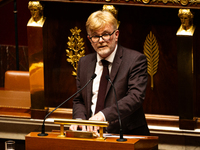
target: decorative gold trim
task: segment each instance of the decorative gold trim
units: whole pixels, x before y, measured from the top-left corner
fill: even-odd
[[[188,5],[189,1],[190,0],[180,0],[180,3],[184,6]]]
[[[95,121],[89,120],[73,119],[56,119],[58,120],[54,120],[54,124],[60,124],[61,131],[60,134],[63,138],[64,134],[64,126],[62,125],[72,125],[70,124],[81,125],[95,126],[99,126],[99,137],[96,139],[105,140],[105,138],[103,136],[103,127],[108,127],[109,125],[110,124],[106,121]]]
[[[142,0],[142,2],[146,4],[150,2],[150,0]]]
[[[116,3],[116,1],[122,3],[120,2],[133,3],[139,4],[137,3],[150,4],[155,4],[155,5],[159,3],[159,6],[162,2],[163,4],[172,3],[174,6],[176,3],[176,6],[180,6],[180,4],[183,6],[190,6],[195,5],[195,6],[200,3],[200,0],[96,0],[96,2],[105,2],[109,3],[114,2]]]
[[[69,57],[65,60],[67,60],[67,62],[71,63],[71,64],[73,67],[75,71],[72,71],[72,75],[75,76],[77,76],[77,71],[79,59],[84,56],[86,55],[84,55],[85,53],[85,49],[84,45],[83,38],[80,37],[80,34],[81,30],[76,27],[74,29],[70,29],[70,30],[72,34],[72,36],[67,38],[69,39],[68,43],[67,41],[68,49],[66,49],[66,56]]]
[[[153,90],[154,85],[153,82],[153,77],[156,73],[158,68],[159,56],[159,51],[158,47],[159,48],[156,38],[152,33],[152,31],[149,31],[151,32],[147,35],[144,45],[144,54],[146,55],[148,64],[147,71],[148,73],[151,77],[151,89]]]
[[[166,4],[168,3],[168,0],[162,0],[163,3]]]

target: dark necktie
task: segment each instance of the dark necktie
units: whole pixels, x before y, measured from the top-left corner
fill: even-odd
[[[103,59],[102,61],[101,59],[101,61],[103,65],[103,70],[102,75],[100,81],[99,89],[98,94],[96,107],[95,114],[102,110],[103,108],[104,110],[104,103],[105,97],[107,86],[108,80],[107,82],[106,75],[110,75],[109,74],[108,66],[109,62]]]

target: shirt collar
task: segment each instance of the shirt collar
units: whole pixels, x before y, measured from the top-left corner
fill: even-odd
[[[112,64],[114,60],[115,55],[117,50],[118,45],[117,44],[113,52],[107,57],[104,59],[106,60],[110,63]],[[101,64],[101,60],[103,59],[97,52],[97,62]]]

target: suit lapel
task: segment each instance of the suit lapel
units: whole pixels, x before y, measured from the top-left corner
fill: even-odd
[[[114,82],[114,80],[116,76],[120,66],[122,59],[121,60],[122,56],[122,47],[119,45],[117,49],[117,50],[113,63],[110,76],[111,81]],[[106,95],[107,95],[109,90],[111,86],[111,84],[108,84],[107,89]]]
[[[92,60],[90,61],[92,62],[87,65],[89,66],[87,72],[88,70],[87,75],[87,81],[89,81],[90,80],[92,75],[93,75],[95,71],[96,61],[97,61],[96,58],[96,52]],[[88,112],[90,112],[91,104],[92,93],[92,89],[93,81],[87,86],[87,98],[88,110],[89,108]]]

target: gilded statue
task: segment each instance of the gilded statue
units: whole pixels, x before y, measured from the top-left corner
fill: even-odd
[[[180,18],[181,24],[181,25],[177,33],[177,35],[187,35],[192,36],[194,32],[195,28],[193,25],[193,18],[194,16],[190,10],[191,9],[179,9],[178,17]]]
[[[102,11],[103,10],[110,11],[114,16],[117,20],[118,20],[117,16],[118,14],[118,10],[112,5],[103,5]],[[118,27],[119,27],[120,23],[120,21],[118,21]]]
[[[103,10],[106,10],[111,12],[115,17],[117,19],[118,10],[117,12],[116,8],[112,5],[103,5]]]
[[[39,1],[31,1],[28,3],[28,7],[30,11],[31,15],[31,17],[28,23],[28,26],[43,26],[45,19],[43,15],[43,7],[40,3]]]

